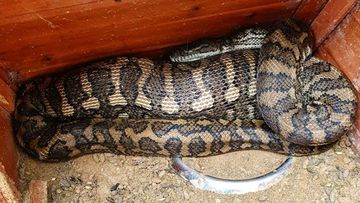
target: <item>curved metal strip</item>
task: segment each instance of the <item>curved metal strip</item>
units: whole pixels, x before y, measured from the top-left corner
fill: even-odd
[[[279,182],[282,178],[286,176],[288,169],[290,169],[293,160],[290,155],[285,162],[281,164],[278,168],[264,175],[253,178],[241,180],[231,180],[218,178],[211,176],[204,175],[186,165],[181,158],[177,157],[172,157],[172,167],[175,169],[176,173],[186,180],[190,182],[194,186],[199,189],[218,193],[229,194],[242,194],[264,190]]]

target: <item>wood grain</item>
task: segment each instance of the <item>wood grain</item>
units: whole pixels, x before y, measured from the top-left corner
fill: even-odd
[[[13,136],[12,131],[11,119],[10,114],[0,107],[0,160],[0,164],[2,164],[5,168],[5,170],[7,174],[10,178],[16,182],[17,180],[17,170],[16,166],[17,162],[17,154],[16,147]]]
[[[6,82],[1,79],[0,80],[0,109],[1,107],[3,108],[8,112],[10,113],[14,111],[15,95],[14,91],[10,88]]]
[[[318,15],[313,22],[311,26],[314,33],[315,39],[315,44],[319,47],[322,43],[329,35],[342,21],[349,12],[354,6],[358,0],[329,0],[328,2]]]
[[[5,1],[4,6],[0,6],[0,36],[2,43],[0,50],[0,66],[7,71],[11,70],[17,72],[20,80],[25,80],[42,74],[54,72],[65,67],[87,61],[114,55],[120,55],[151,51],[189,42],[202,37],[221,35],[240,25],[274,20],[291,16],[301,1],[297,0],[270,0],[266,1],[258,0],[240,0],[236,1],[230,0],[215,1],[201,0],[196,1],[190,0],[173,0],[170,4],[167,0],[147,1],[142,0],[102,1],[96,1],[74,0],[66,2],[47,0],[41,0],[29,1],[24,0],[20,1]]]
[[[348,15],[329,37],[329,39],[324,42],[320,48],[319,55],[324,58],[330,58],[329,55],[334,60],[336,64],[347,76],[351,80],[358,91],[360,91],[360,17],[359,6],[353,9],[350,15]]]
[[[303,0],[298,8],[294,14],[294,18],[303,20],[304,21],[310,24],[311,24],[314,19],[316,18],[328,1],[329,0]]]

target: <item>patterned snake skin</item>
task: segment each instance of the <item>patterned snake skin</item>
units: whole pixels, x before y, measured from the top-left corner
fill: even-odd
[[[206,43],[195,44],[189,49],[180,49],[171,56],[173,61],[154,61],[143,58],[120,57],[85,65],[71,72],[36,79],[23,85],[18,95],[14,126],[15,132],[20,145],[31,155],[41,160],[58,161],[89,153],[106,152],[129,155],[166,156],[207,156],[247,149],[260,149],[279,153],[297,155],[306,155],[318,153],[327,149],[351,127],[356,107],[356,97],[350,84],[339,71],[331,65],[312,56],[312,36],[307,26],[295,20],[286,20],[265,28],[253,28],[241,31],[231,37]]]

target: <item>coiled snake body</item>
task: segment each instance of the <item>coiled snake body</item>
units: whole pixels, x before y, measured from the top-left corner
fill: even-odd
[[[304,24],[293,19],[280,22],[265,30],[252,28],[244,31],[232,38],[225,40],[217,47],[219,40],[201,47],[215,45],[215,49],[199,53],[196,48],[185,50],[185,54],[174,53],[175,60],[180,60],[195,56],[200,58],[190,62],[154,61],[145,58],[121,57],[85,65],[79,69],[59,76],[55,75],[36,79],[23,85],[22,89],[19,93],[15,115],[15,130],[18,141],[25,150],[38,159],[53,161],[63,160],[83,154],[98,152],[110,152],[131,155],[206,156],[247,149],[262,149],[284,154],[305,155],[317,153],[327,149],[349,129],[352,123],[356,106],[356,99],[350,83],[333,66],[312,56],[312,35]],[[214,56],[200,56],[209,54]]]

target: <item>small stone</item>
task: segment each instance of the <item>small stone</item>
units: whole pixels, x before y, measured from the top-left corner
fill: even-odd
[[[319,177],[320,176],[316,175],[315,176],[314,175],[312,179],[315,180],[319,179]]]
[[[335,161],[336,163],[336,156],[332,154],[332,155],[325,156],[324,160],[326,164],[329,164],[330,165],[334,163]]]
[[[188,200],[190,198],[189,194],[185,191],[183,193],[185,199]]]
[[[343,160],[346,164],[350,163],[351,161],[352,160],[347,157],[344,157]]]
[[[115,202],[114,198],[110,197],[106,197],[107,202],[110,203],[115,203]]]
[[[166,173],[167,172],[163,170],[161,171],[160,171],[158,175],[160,178],[164,176]]]
[[[345,139],[341,139],[338,143],[338,146],[340,146],[340,148],[345,148],[346,147],[345,143]]]
[[[122,197],[121,196],[117,194],[117,196],[116,194],[113,198],[115,203],[121,203],[122,201]]]
[[[55,181],[57,179],[54,177],[50,180]]]
[[[165,201],[167,199],[163,197],[164,198],[160,198],[159,201]]]
[[[98,154],[93,154],[92,157],[94,161],[98,163],[99,161]]]
[[[57,193],[59,194],[63,191],[61,189],[57,189],[56,192]]]
[[[69,188],[71,185],[67,180],[63,179],[62,180],[61,179],[59,183],[62,188]]]
[[[339,203],[346,202],[351,202],[351,199],[344,197],[339,197],[337,202],[341,202]]]
[[[100,163],[104,163],[106,159],[104,155],[105,154],[99,154],[99,159]]]
[[[121,183],[117,183],[111,187],[110,190],[111,191],[116,191],[118,188],[120,184]]]
[[[263,202],[267,200],[269,198],[265,195],[260,196],[258,199],[260,202]]]
[[[329,196],[331,194],[332,190],[333,189],[329,187],[325,187],[324,189],[326,194]]]
[[[232,203],[239,203],[243,202],[239,199],[238,198],[234,199]]]
[[[153,182],[159,184],[157,183],[161,183],[161,180],[159,178],[155,178],[154,177]]]
[[[71,176],[70,176],[69,180],[74,183],[77,184],[77,185],[82,183],[82,181],[79,177]]]
[[[334,152],[338,155],[342,155],[344,153],[340,151],[336,151]]]
[[[351,147],[352,145],[351,141],[346,137],[344,141],[345,146],[347,147]]]
[[[113,190],[115,191],[111,191],[111,195],[114,196],[119,193],[118,192],[117,190]]]
[[[306,168],[309,173],[316,173],[316,167],[312,165],[310,165]]]
[[[334,190],[330,193],[329,200],[330,198],[330,202],[332,202],[332,203],[336,201],[336,191]]]
[[[306,169],[308,165],[309,161],[308,159],[304,159],[306,160],[304,161],[302,166],[304,170],[305,169]]]
[[[89,185],[87,185],[86,184],[85,189],[90,190],[93,188]]]
[[[322,161],[323,163],[323,160],[314,158],[309,158],[306,166],[307,171],[311,173],[316,173],[317,171],[318,166],[321,165]],[[304,168],[304,163],[303,166]],[[305,162],[306,164],[306,161]]]
[[[89,191],[83,190],[81,190],[80,195],[83,195]]]
[[[215,202],[217,203],[221,203],[221,200],[219,199],[215,199]]]
[[[113,158],[109,158],[111,159],[108,159],[110,163],[114,164],[116,161],[117,160]]]

